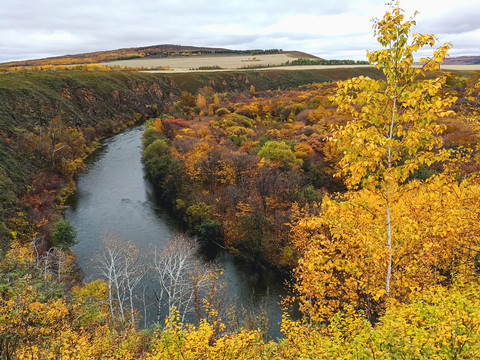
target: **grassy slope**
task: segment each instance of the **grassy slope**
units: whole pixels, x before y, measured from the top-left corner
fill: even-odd
[[[312,83],[317,83],[341,80],[361,75],[368,76],[379,79],[382,75],[381,72],[373,68],[361,67],[357,68],[353,67],[351,68],[340,68],[309,70],[298,70],[298,71],[274,69],[270,70],[219,72],[191,73],[177,73],[166,75],[162,75],[170,78],[176,83],[179,88],[195,93],[200,88],[204,86],[212,86],[216,92],[237,91],[248,91],[252,84],[258,90],[267,90],[286,89]]]
[[[171,103],[170,95],[179,91],[173,88],[165,79],[139,73],[93,73],[81,72],[47,73],[10,73],[0,75],[0,252],[6,249],[11,238],[10,233],[5,229],[16,230],[17,228],[11,221],[19,211],[28,214],[30,210],[22,205],[21,198],[28,190],[34,174],[39,171],[38,162],[22,151],[28,144],[21,144],[25,133],[32,131],[35,126],[45,127],[55,116],[61,116],[66,124],[79,129],[94,128],[103,122],[107,125],[101,135],[107,135],[113,120],[118,123],[133,119],[136,113],[156,115],[151,106]]]

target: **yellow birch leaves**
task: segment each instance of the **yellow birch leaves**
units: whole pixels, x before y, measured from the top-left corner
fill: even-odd
[[[367,53],[371,63],[384,72],[386,80],[378,81],[363,76],[338,83],[337,95],[331,99],[338,105],[339,111],[349,113],[353,119],[335,130],[333,140],[342,156],[338,174],[344,178],[349,191],[345,194],[324,200],[321,211],[314,216],[301,216],[293,227],[294,244],[303,255],[296,270],[297,283],[302,311],[314,321],[328,321],[334,313],[351,305],[363,311],[372,323],[385,311],[388,299],[410,300],[431,287],[448,284],[458,274],[473,275],[473,255],[479,250],[478,213],[480,213],[480,187],[466,180],[460,182],[449,169],[452,162],[461,161],[452,150],[444,149],[441,135],[445,128],[435,120],[454,114],[449,108],[457,100],[442,89],[446,81],[445,75],[435,73],[433,78],[426,78],[426,71],[436,71],[447,54],[450,44],[444,44],[418,67],[413,66],[414,53],[426,46],[435,45],[434,35],[409,34],[414,20],[405,21],[397,2],[382,20],[374,22],[375,35],[384,49]],[[437,173],[426,180],[415,180],[419,171],[437,163]]]

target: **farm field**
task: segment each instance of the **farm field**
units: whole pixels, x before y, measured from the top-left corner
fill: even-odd
[[[250,56],[246,55],[223,55],[201,56],[176,57],[158,58],[150,58],[121,60],[98,63],[101,65],[126,67],[135,68],[145,68],[145,71],[157,73],[176,73],[193,72],[216,71],[247,70],[253,69],[257,70],[282,68],[284,70],[310,70],[339,68],[368,67],[372,65],[306,65],[284,66],[285,62],[307,57],[309,55],[297,52],[274,54]],[[443,65],[442,68],[448,71],[480,71],[480,65]],[[163,67],[169,67],[169,70],[158,70]]]
[[[442,65],[442,69],[444,70],[451,71],[480,71],[480,64],[475,64],[477,65]]]
[[[250,69],[246,68],[226,68],[206,70],[190,70],[196,68],[189,68],[191,69],[183,68],[184,69],[176,68],[171,68],[171,70],[144,70],[144,72],[155,73],[179,73],[194,72],[217,71],[245,71],[254,70],[258,71],[267,70],[279,70],[277,69],[294,71],[305,70],[320,70],[324,69],[345,68],[371,67],[371,65],[302,65],[286,66],[280,64],[261,68]]]
[[[227,70],[234,70],[244,68],[260,66],[280,65],[286,62],[301,58],[292,54],[288,54],[250,55],[201,56],[176,57],[158,58],[150,58],[138,59],[122,60],[100,63],[100,65],[127,67],[141,67],[150,68],[169,67],[172,71],[183,72],[202,67],[218,67]]]

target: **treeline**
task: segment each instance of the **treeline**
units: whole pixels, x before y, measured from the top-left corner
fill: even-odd
[[[193,68],[189,70],[218,70],[223,69],[220,66],[216,65],[212,66],[201,66],[197,68]]]
[[[120,66],[112,67],[102,65],[92,64],[85,64],[81,65],[75,65],[71,66],[63,65],[55,65],[33,66],[28,67],[22,66],[17,66],[5,68],[0,68],[0,72],[20,72],[33,71],[31,72],[40,71],[44,72],[67,71],[105,71],[120,70]]]
[[[164,57],[187,56],[215,55],[258,55],[277,54],[283,51],[280,49],[268,49],[264,50],[260,49],[252,50],[241,50],[219,49],[200,49],[196,50],[174,51],[148,52],[136,57]],[[127,58],[121,58],[122,60]]]
[[[288,66],[301,65],[369,65],[369,61],[356,60],[358,61],[352,60],[338,60],[334,59],[330,60],[322,59],[294,59],[296,60],[288,61],[284,64]]]
[[[243,55],[260,55],[277,54],[282,52],[284,50],[280,49],[267,49],[241,50],[219,49],[221,50],[204,50],[200,53],[205,54],[222,54]]]
[[[151,70],[171,70],[169,66],[158,66],[154,68],[136,67],[121,67],[118,65],[111,66],[95,64],[84,64],[82,65],[55,65],[33,66],[17,66],[5,68],[0,68],[0,72],[6,73],[7,72],[46,72],[69,71],[136,71],[148,69]]]

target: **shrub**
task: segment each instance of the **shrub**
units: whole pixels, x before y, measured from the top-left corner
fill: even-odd
[[[166,139],[156,139],[149,145],[148,146],[143,153],[143,157],[144,161],[157,157],[159,157],[166,154],[166,153],[168,149],[168,140]]]
[[[54,230],[52,236],[52,244],[57,247],[63,250],[67,250],[77,243],[76,239],[77,233],[73,226],[69,222],[68,220],[59,220],[55,225]]]
[[[291,148],[286,142],[269,141],[265,143],[265,144],[258,153],[258,155],[264,158],[271,160],[276,160],[280,162],[282,166],[292,168],[290,167],[302,166],[303,162],[301,159],[297,159],[294,153]]]
[[[215,113],[216,116],[223,116],[231,113],[230,112],[228,109],[224,108],[220,108],[216,110]]]
[[[145,149],[156,140],[164,137],[163,132],[159,130],[152,126],[149,126],[143,133],[142,144],[144,148]]]

